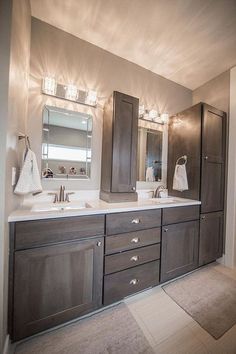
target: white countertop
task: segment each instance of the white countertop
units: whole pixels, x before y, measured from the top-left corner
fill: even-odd
[[[163,202],[159,203],[154,199],[141,199],[135,202],[109,203],[105,202],[101,200],[89,200],[88,202],[91,207],[89,208],[69,210],[39,211],[32,211],[30,205],[21,208],[13,212],[9,216],[8,221],[11,222],[33,220],[48,219],[66,217],[81,216],[99,214],[104,214],[120,212],[135,211],[141,210],[156,209],[176,207],[181,206],[199,205],[202,203],[199,201],[181,198],[173,197],[174,202]]]

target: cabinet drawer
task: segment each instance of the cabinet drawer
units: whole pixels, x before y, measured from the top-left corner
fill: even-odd
[[[15,225],[15,240],[14,249],[20,249],[29,248],[52,243],[73,240],[81,239],[81,238],[104,235],[104,229],[105,219],[104,215],[97,215],[95,216],[87,216],[63,218],[54,219],[40,220],[17,222]]]
[[[199,219],[200,215],[200,206],[198,205],[196,206],[189,206],[179,207],[169,208],[163,209],[163,219],[162,224],[165,225],[188,221]]]
[[[106,227],[107,235],[111,235],[145,229],[157,227],[161,225],[161,209],[156,210],[150,210],[130,212],[116,213],[112,214],[108,214],[106,220]]]
[[[159,228],[152,228],[154,229],[144,230],[133,232],[106,237],[105,246],[105,253],[108,254],[114,253],[127,250],[149,245],[157,243],[159,243],[161,239],[161,229]]]
[[[133,250],[108,256],[105,257],[105,274],[113,273],[119,271],[135,266],[152,261],[156,260],[160,258],[160,244],[157,244]]]
[[[155,261],[116,273],[109,275],[104,276],[104,305],[110,304],[120,300],[127,296],[147,288],[157,285],[159,282],[159,261]]]

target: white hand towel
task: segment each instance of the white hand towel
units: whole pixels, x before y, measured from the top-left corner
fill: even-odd
[[[173,181],[173,189],[181,192],[189,189],[188,186],[188,182],[186,170],[186,165],[184,164],[180,165],[176,164],[175,169]]]
[[[37,193],[42,192],[42,189],[41,180],[37,164],[36,156],[32,150],[28,149],[27,153],[26,153],[22,168],[20,174],[17,184],[14,191],[15,194],[24,195],[30,193]]]
[[[146,181],[152,182],[155,181],[154,172],[154,171],[153,167],[148,167],[146,171]]]

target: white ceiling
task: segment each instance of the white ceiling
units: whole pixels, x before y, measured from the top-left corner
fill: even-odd
[[[48,23],[130,61],[189,88],[194,89],[223,72],[236,65],[236,0],[31,0],[32,15]]]

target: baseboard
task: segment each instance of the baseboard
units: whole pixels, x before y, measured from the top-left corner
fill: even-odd
[[[5,341],[4,345],[3,354],[10,354],[9,350],[9,346],[10,340],[9,339],[9,335],[7,335]]]
[[[15,350],[15,346],[17,345],[11,343],[9,335],[7,335],[7,338],[6,336],[3,352],[3,354],[14,354]]]

